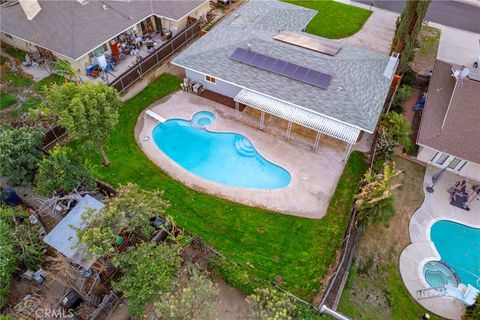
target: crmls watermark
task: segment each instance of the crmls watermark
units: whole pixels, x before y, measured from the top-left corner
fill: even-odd
[[[72,309],[56,308],[40,308],[36,310],[35,309],[35,314],[36,318],[41,319],[50,319],[54,318],[59,319],[69,318],[73,317],[73,314]]]

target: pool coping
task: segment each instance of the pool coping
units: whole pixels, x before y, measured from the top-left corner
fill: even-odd
[[[145,109],[139,117],[135,129],[135,136],[138,146],[150,160],[172,178],[195,190],[232,201],[281,213],[313,219],[320,219],[325,215],[328,206],[344,167],[343,150],[336,150],[329,146],[321,146],[319,151],[315,152],[304,147],[304,146],[249,126],[238,120],[235,110],[198,96],[182,91],[178,91],[158,101]],[[189,119],[198,111],[212,111],[217,119],[208,127],[208,131],[238,133],[248,138],[264,159],[287,170],[291,177],[289,185],[280,189],[254,189],[228,186],[199,177],[188,171],[168,157],[156,144],[151,134],[158,122],[144,115],[148,109],[167,119],[174,118]],[[245,113],[240,117],[247,117]],[[148,141],[143,139],[149,137]],[[322,179],[318,179],[321,174]]]
[[[446,171],[442,178],[435,187],[435,192],[431,194],[424,191],[425,198],[420,208],[416,210],[410,220],[409,227],[409,232],[411,243],[402,251],[399,261],[399,266],[402,279],[408,291],[417,302],[425,308],[438,315],[448,319],[460,320],[462,315],[464,314],[465,308],[461,302],[454,298],[445,296],[419,300],[416,297],[416,291],[430,287],[423,275],[423,268],[426,262],[433,260],[441,260],[440,255],[436,249],[434,244],[431,240],[430,231],[433,224],[441,220],[446,220],[450,221],[474,228],[480,228],[480,204],[474,203],[470,211],[466,211],[449,205],[446,190],[451,186],[453,182],[462,178]],[[430,184],[431,178],[439,169],[427,165],[424,180],[424,187]]]

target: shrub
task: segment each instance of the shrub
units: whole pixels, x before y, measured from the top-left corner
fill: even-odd
[[[367,224],[381,222],[387,222],[395,214],[394,201],[392,192],[400,186],[400,184],[392,185],[392,180],[402,172],[396,169],[395,162],[391,166],[387,163],[385,163],[383,169],[383,173],[374,174],[371,170],[365,174],[364,182],[365,182],[356,198],[355,207],[359,214],[358,219],[359,221]]]
[[[388,161],[394,153],[397,147],[401,146],[408,151],[412,144],[410,137],[411,132],[411,128],[405,116],[392,111],[386,114],[381,121],[378,130],[378,138],[376,144],[376,156],[382,157]]]
[[[55,147],[49,156],[44,158],[39,162],[38,171],[35,177],[36,192],[42,195],[47,195],[55,191],[59,192],[68,193],[78,188],[82,187],[87,190],[92,190],[95,186],[95,181],[93,177],[86,169],[79,157],[77,157],[69,147]]]
[[[185,282],[178,278],[173,291],[162,295],[155,304],[155,312],[157,318],[173,320],[195,319],[202,320],[214,319],[216,314],[216,305],[219,301],[219,290],[211,280],[205,275],[201,273],[197,265],[192,265],[188,271],[189,275]]]
[[[0,176],[8,177],[8,183],[13,186],[24,185],[29,184],[32,180],[39,161],[43,154],[40,148],[42,142],[45,134],[44,129],[22,128],[15,129],[7,127],[0,130]]]
[[[8,220],[0,216],[0,309],[4,306],[8,294],[10,289],[12,277],[13,272],[16,270],[17,254],[14,248],[13,237],[13,228],[10,224]],[[1,211],[8,210],[4,208],[0,208]]]
[[[176,276],[181,264],[180,247],[176,245],[169,246],[165,244],[159,245],[155,243],[143,243],[135,247],[129,247],[126,252],[113,258],[112,262],[114,266],[122,270],[123,276],[112,284],[115,290],[121,291],[128,300],[128,305],[129,313],[140,317],[143,313],[144,306],[151,301],[156,295],[168,292],[172,289]]]
[[[255,289],[253,294],[247,297],[247,302],[249,306],[249,315],[248,319],[255,320],[289,320],[296,319],[297,311],[297,307],[291,298],[287,294],[272,288],[263,288],[259,289]]]

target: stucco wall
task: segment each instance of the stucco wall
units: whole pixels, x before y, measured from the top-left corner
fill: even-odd
[[[208,90],[216,92],[229,97],[233,98],[240,92],[241,88],[222,81],[217,79],[215,84],[205,80],[205,75],[203,74],[188,70],[186,70],[186,77],[196,81],[201,81]]]
[[[211,10],[209,2],[206,2],[186,16],[179,20],[178,22],[166,19],[163,19],[162,22],[163,28],[165,28],[171,30],[173,35],[174,35],[186,28],[188,19],[189,16],[197,19],[201,19],[205,18],[206,14]]]
[[[1,41],[11,46],[27,52],[37,52],[37,50],[36,46],[14,36],[12,36],[13,40],[8,37],[2,32],[0,37]]]
[[[475,180],[480,181],[480,165],[476,164],[469,162],[459,171],[454,171],[448,170],[455,173],[461,176],[464,176]],[[424,147],[420,147],[419,154],[418,152],[417,159],[423,162],[436,166],[436,165],[430,162],[433,156],[435,155],[436,151],[432,149]]]

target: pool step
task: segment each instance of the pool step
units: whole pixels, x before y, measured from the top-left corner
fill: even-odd
[[[249,157],[253,157],[257,154],[256,150],[250,142],[249,140],[243,137],[237,137],[235,140],[235,147],[236,149],[241,155]]]
[[[428,288],[420,290],[417,290],[417,299],[422,300],[420,299],[425,299],[443,296],[445,296],[447,288],[444,286],[440,286],[442,287],[436,287]]]

